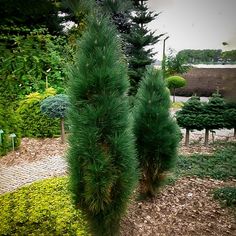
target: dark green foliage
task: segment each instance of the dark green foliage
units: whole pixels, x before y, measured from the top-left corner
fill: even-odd
[[[41,102],[41,104],[40,108],[43,113],[52,118],[65,118],[66,116],[66,112],[69,105],[69,99],[67,95],[63,94],[59,94],[57,95],[48,97]]]
[[[179,177],[184,176],[197,176],[201,178],[209,177],[215,179],[224,180],[234,178],[236,178],[236,147],[235,143],[231,143],[225,147],[220,147],[213,155],[209,155],[197,154],[190,156],[179,156],[178,159],[175,171],[175,175]]]
[[[223,114],[225,125],[224,123],[225,128],[232,129],[232,128],[236,129],[236,103],[234,102],[226,102],[226,105],[225,110]]]
[[[175,75],[180,74],[186,73],[190,68],[190,67],[184,64],[184,60],[181,56],[177,55],[175,56],[172,54],[165,59],[165,72],[164,77],[167,78],[167,77]]]
[[[0,27],[0,33],[2,30],[2,26],[6,26],[13,27],[17,26],[19,28],[27,26],[32,29],[43,27],[46,27],[51,33],[56,34],[61,33],[63,27],[59,24],[63,21],[63,17],[58,17],[58,11],[62,9],[59,8],[60,4],[60,1],[42,0],[33,1],[31,0],[16,0],[18,1],[10,0],[1,0],[0,11],[1,18]],[[12,28],[12,33],[15,34],[14,30]]]
[[[223,115],[225,111],[225,101],[217,92],[210,97],[208,102],[203,104],[203,114],[200,116],[202,117],[201,121],[204,128],[209,130],[212,129],[220,129],[224,127],[225,125],[224,121],[224,117]]]
[[[51,137],[56,134],[59,134],[59,119],[55,119],[49,118],[40,111],[40,104],[46,97],[50,96],[55,95],[55,90],[49,88],[49,89],[45,91],[46,92],[42,94],[38,93],[33,93],[29,95],[27,95],[25,99],[21,101],[19,107],[17,111],[23,121],[21,124],[20,129],[21,127],[22,136],[27,137]]]
[[[61,140],[63,144],[65,140],[65,129],[64,120],[67,114],[67,110],[69,106],[69,99],[67,95],[63,94],[59,94],[57,95],[48,97],[41,102],[41,106],[40,107],[41,111],[49,117],[52,118],[60,118],[61,130]]]
[[[231,63],[235,64],[236,62],[236,50],[229,50],[231,51],[226,51],[222,52],[222,59],[224,63]]]
[[[204,125],[203,127],[201,116],[203,111],[203,105],[200,100],[200,98],[196,96],[192,96],[184,105],[180,111],[176,112],[176,118],[179,126],[187,129],[192,130],[197,129],[195,130],[200,130],[204,129]]]
[[[167,171],[171,168],[176,157],[178,144],[180,136],[180,132],[176,123],[170,116],[169,112],[170,104],[169,92],[165,86],[161,72],[156,71],[154,68],[149,68],[144,79],[141,83],[136,98],[136,103],[134,109],[134,131],[136,138],[136,147],[137,147],[140,164],[143,174],[142,182],[144,186],[144,193],[150,196],[155,195],[164,178],[165,171]]]
[[[214,192],[214,196],[213,194],[214,199],[216,199],[220,201],[223,206],[233,207],[235,211],[235,215],[236,213],[236,187],[222,187],[224,188],[216,189]]]
[[[222,50],[214,50],[210,49],[198,50],[186,49],[179,52],[178,52],[177,56],[179,56],[184,59],[184,63],[197,64],[210,64],[219,63],[221,60],[221,56]]]
[[[149,11],[146,2],[148,1],[133,0],[134,7],[134,11],[132,13],[131,20],[132,24],[130,33],[126,36],[126,40],[128,45],[127,53],[129,64],[129,74],[131,86],[130,93],[131,95],[135,95],[137,91],[139,82],[140,82],[146,70],[146,66],[150,65],[154,62],[153,57],[154,54],[151,48],[145,48],[148,46],[152,46],[157,43],[162,35],[155,36],[155,32],[151,32],[147,27],[147,24],[153,21],[153,20],[159,15]]]
[[[70,148],[69,149],[68,159],[70,170],[70,184],[75,204],[83,209],[87,216],[94,235],[116,235],[119,230],[119,222],[121,217],[125,211],[128,201],[137,181],[137,163],[135,157],[134,141],[131,130],[129,116],[128,118],[129,109],[127,92],[129,84],[127,77],[127,72],[126,63],[121,53],[119,41],[116,30],[110,24],[108,19],[100,14],[89,18],[87,30],[79,43],[79,50],[77,56],[78,60],[75,65],[71,66],[70,75],[70,86],[69,91],[70,103],[69,116],[71,128],[69,139]]]

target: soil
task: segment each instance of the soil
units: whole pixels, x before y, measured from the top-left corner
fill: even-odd
[[[132,200],[126,215],[121,223],[121,236],[177,236],[181,235],[188,236],[203,236],[214,235],[221,236],[236,235],[236,222],[235,215],[229,209],[221,207],[218,201],[213,200],[212,195],[213,189],[225,186],[236,186],[236,180],[224,181],[209,179],[201,179],[193,177],[185,177],[178,180],[172,185],[164,187],[160,193],[154,198],[143,201]],[[61,144],[60,138],[48,139],[41,139],[23,138],[20,148],[17,151],[9,153],[0,159],[0,166],[7,166],[16,165],[23,162],[24,163],[31,162],[51,156],[64,156],[67,148],[67,144]],[[188,147],[182,146],[179,151],[182,154],[204,153],[209,154],[214,151],[214,146],[204,147],[198,143],[193,143]]]

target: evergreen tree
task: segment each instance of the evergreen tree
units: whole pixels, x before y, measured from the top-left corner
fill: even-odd
[[[209,131],[215,129],[220,129],[224,127],[225,125],[224,117],[225,107],[225,101],[217,92],[210,97],[208,102],[204,105],[203,109],[204,109],[202,117],[202,123],[205,129],[205,141],[204,143],[206,147],[208,145],[209,135]]]
[[[226,109],[223,115],[224,116],[225,128],[232,129],[234,129],[234,138],[236,138],[236,103],[231,101],[229,102],[230,101],[226,102]]]
[[[154,196],[162,182],[164,180],[165,172],[171,168],[177,154],[177,148],[180,135],[178,126],[170,116],[169,110],[170,106],[170,101],[169,92],[164,83],[162,74],[153,68],[149,68],[144,79],[141,81],[139,89],[136,96],[136,101],[134,109],[134,131],[136,138],[136,146],[138,153],[140,164],[143,174],[142,181],[144,189],[142,190],[146,196]]]
[[[119,39],[117,32],[110,24],[108,19],[100,14],[92,15],[88,23],[87,29],[79,43],[78,60],[71,68],[70,77],[71,81],[69,91],[70,102],[69,117],[71,127],[69,141],[70,146],[69,150],[68,159],[70,170],[70,181],[71,189],[76,206],[81,207],[86,214],[90,223],[93,234],[105,236],[118,234],[119,228],[119,221],[126,208],[128,200],[134,189],[137,179],[137,162],[135,156],[134,140],[131,132],[127,91],[129,85],[127,75],[126,63],[121,53]]]
[[[147,3],[146,5],[147,0],[132,0],[134,6],[134,10],[132,13],[131,18],[132,24],[130,33],[126,37],[126,39],[128,46],[127,52],[129,65],[129,74],[131,85],[130,94],[135,95],[137,91],[139,81],[141,80],[143,76],[147,66],[154,62],[153,57],[154,53],[153,53],[151,48],[146,48],[147,46],[151,46],[158,42],[160,37],[164,34],[156,36],[153,34],[156,32],[152,32],[147,28],[147,24],[154,20],[158,15],[152,12],[148,11]]]
[[[203,105],[199,97],[196,96],[192,96],[184,105],[181,110],[176,113],[176,118],[179,126],[186,129],[185,141],[185,145],[188,146],[189,145],[190,131],[191,130],[200,130],[204,129],[202,121]]]

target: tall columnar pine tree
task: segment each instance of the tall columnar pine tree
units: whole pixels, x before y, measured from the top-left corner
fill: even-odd
[[[126,39],[128,46],[128,50],[129,74],[131,85],[130,94],[135,95],[137,91],[138,84],[144,75],[147,66],[154,62],[153,57],[154,53],[150,47],[147,50],[147,46],[151,46],[158,42],[160,37],[164,34],[154,36],[155,32],[151,32],[147,27],[147,24],[154,20],[158,14],[154,14],[153,12],[148,11],[147,3],[146,5],[147,0],[132,0],[134,6],[134,10],[131,16],[132,25],[131,26],[131,32],[127,35]]]
[[[169,110],[170,106],[170,95],[168,90],[165,86],[161,72],[156,71],[154,68],[149,68],[146,73],[145,78],[141,81],[139,89],[136,96],[136,103],[134,109],[134,131],[136,138],[136,145],[138,152],[139,159],[142,172],[142,190],[143,194],[150,197],[156,194],[164,178],[165,174],[172,166],[177,154],[177,148],[180,137],[179,129],[175,121],[170,116]]]
[[[181,110],[176,113],[176,118],[179,126],[186,129],[185,141],[185,145],[187,146],[189,145],[190,131],[191,130],[200,130],[204,129],[202,117],[203,109],[203,105],[199,97],[195,96],[192,96],[184,105]]]
[[[220,129],[224,127],[225,125],[224,119],[225,103],[224,99],[217,93],[215,93],[210,97],[208,102],[204,105],[203,109],[202,122],[203,125],[205,129],[205,138],[204,145],[206,146],[208,145],[209,135],[209,131],[215,129]]]
[[[71,126],[69,141],[70,146],[69,150],[68,159],[70,170],[70,184],[74,200],[76,205],[84,210],[87,216],[91,226],[91,230],[94,235],[109,236],[118,234],[119,228],[119,222],[123,213],[125,212],[128,201],[135,187],[137,180],[137,162],[135,154],[135,146],[130,124],[128,98],[127,94],[129,85],[127,73],[126,63],[121,53],[119,38],[116,30],[112,27],[109,19],[101,15],[97,14],[90,17],[87,29],[79,43],[78,60],[71,68],[69,93],[70,101],[69,117]]]

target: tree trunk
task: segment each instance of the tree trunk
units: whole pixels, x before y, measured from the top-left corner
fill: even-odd
[[[234,129],[234,139],[236,139],[236,126]]]
[[[64,143],[65,141],[65,133],[64,122],[64,118],[61,118],[60,122],[61,128],[61,142]]]
[[[173,90],[173,104],[175,101],[175,87]]]
[[[209,134],[209,129],[205,129],[205,137],[204,146],[208,146]]]
[[[189,141],[190,133],[189,129],[186,129],[185,142],[185,146],[189,146]]]

